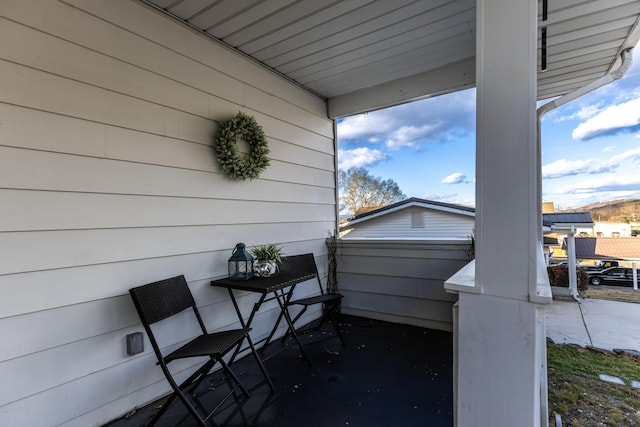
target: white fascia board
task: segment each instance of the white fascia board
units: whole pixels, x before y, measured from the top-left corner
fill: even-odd
[[[431,97],[475,87],[475,56],[433,70],[363,89],[358,90],[342,95],[335,96],[328,99],[327,108],[329,118],[333,119],[376,110],[402,104],[424,98]]]

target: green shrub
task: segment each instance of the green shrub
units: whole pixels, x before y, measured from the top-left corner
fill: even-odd
[[[569,285],[568,265],[557,265],[547,267],[550,284],[551,286],[566,287],[570,286]],[[577,267],[577,278],[578,290],[583,291],[588,289],[589,277],[586,270]]]

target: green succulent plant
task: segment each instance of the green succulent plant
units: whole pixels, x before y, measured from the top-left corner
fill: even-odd
[[[269,244],[257,245],[251,249],[251,253],[256,260],[261,261],[273,261],[280,262],[284,258],[284,254],[282,248],[273,243],[267,243]]]

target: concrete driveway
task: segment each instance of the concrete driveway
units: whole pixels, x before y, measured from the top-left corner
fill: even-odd
[[[552,304],[545,307],[545,313],[547,337],[552,339],[556,343],[571,343],[583,346],[589,346],[608,350],[621,349],[640,351],[640,304],[596,299],[579,299],[579,302],[574,301],[554,300]]]

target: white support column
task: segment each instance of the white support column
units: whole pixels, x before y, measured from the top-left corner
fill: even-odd
[[[537,0],[477,0],[477,30],[476,71],[477,93],[476,236],[475,288],[471,291],[460,290],[458,310],[456,424],[460,426],[546,426],[546,395],[541,388],[545,378],[546,343],[543,311],[531,300],[539,300],[536,290],[546,272],[542,253],[538,170],[539,166],[536,139],[536,68]]]

